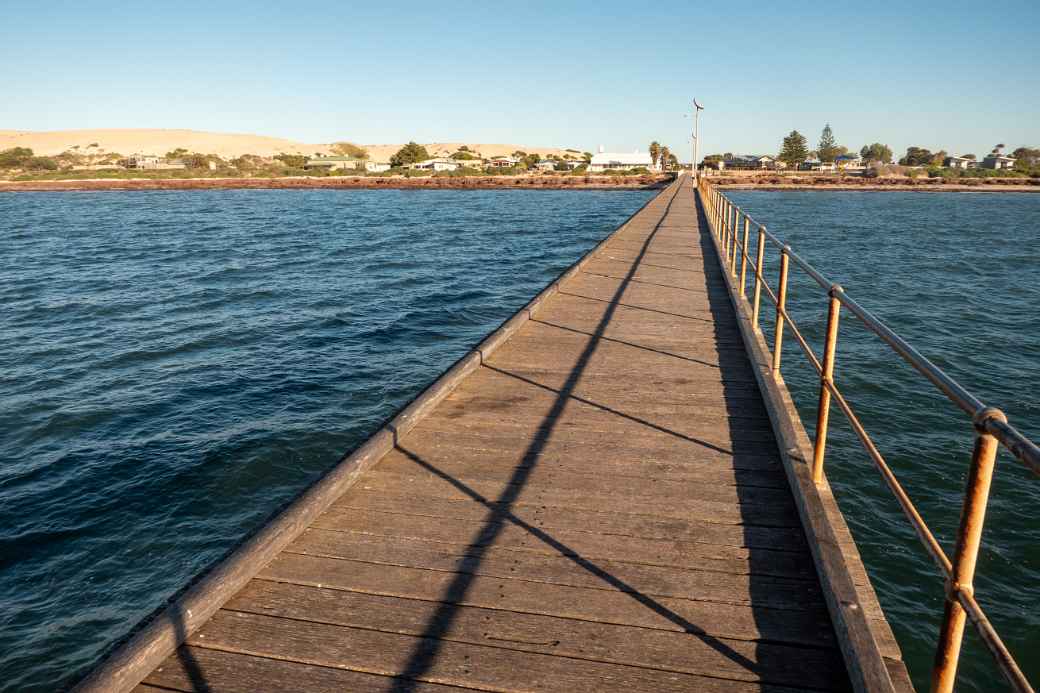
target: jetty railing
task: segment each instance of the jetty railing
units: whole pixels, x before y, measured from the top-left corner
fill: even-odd
[[[702,176],[697,185],[709,224],[723,254],[722,261],[740,294],[733,297],[750,308],[752,328],[764,339],[760,324],[761,295],[766,295],[775,308],[772,354],[772,376],[781,380],[781,352],[785,330],[789,330],[820,378],[811,474],[814,484],[823,483],[829,417],[832,400],[842,412],[947,584],[944,611],[932,672],[932,692],[950,693],[954,688],[966,619],[972,622],[1002,673],[1015,691],[1033,693],[1032,687],[975,598],[973,583],[997,452],[1001,446],[1040,476],[1040,448],[1010,424],[1003,412],[985,404],[939,368],[845,292],[732,201]],[[971,418],[974,429],[974,445],[953,559],[948,557],[834,380],[839,322],[843,307]],[[815,281],[829,295],[823,357],[819,358],[787,310],[788,277],[792,263]],[[779,278],[775,292],[762,272],[768,247],[779,251]],[[749,264],[754,290],[749,298],[747,290]],[[749,251],[753,228],[756,236],[754,257]]]

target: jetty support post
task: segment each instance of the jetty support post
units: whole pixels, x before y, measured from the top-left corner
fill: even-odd
[[[999,444],[996,438],[986,430],[986,422],[993,419],[1006,423],[1006,416],[998,409],[985,407],[974,415],[975,441],[952,567],[952,573],[947,583],[944,613],[932,673],[932,693],[953,693],[966,619],[966,613],[958,598],[960,592],[973,593],[973,581],[981,539],[989,493]]]
[[[749,218],[745,215],[744,219],[741,256],[740,285],[740,294],[742,298],[746,298],[746,274],[748,258],[748,252],[747,247],[749,238],[750,224]]]
[[[782,341],[786,308],[786,302],[788,278],[789,258],[790,246],[786,245],[781,249],[780,272],[777,295],[777,306],[773,356],[772,369],[774,377],[778,377],[780,373]]]
[[[823,479],[823,468],[829,420],[829,415],[834,366],[836,353],[841,304],[838,296],[843,290],[840,285],[836,284],[830,288],[830,294],[823,361],[820,377],[820,391],[817,414],[817,421],[814,445],[812,468],[812,481],[819,486]]]
[[[739,244],[736,240],[739,240],[738,234],[740,229],[740,217],[743,213],[738,206],[733,211],[733,252],[729,254],[729,273],[732,278],[736,280],[736,249]]]
[[[760,299],[763,276],[763,268],[766,236],[765,227],[759,225],[758,236],[757,255],[755,273],[755,282],[753,302],[752,327],[756,329],[759,327],[759,319]]]

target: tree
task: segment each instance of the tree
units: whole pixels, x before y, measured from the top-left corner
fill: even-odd
[[[977,159],[976,155],[971,153],[968,153],[960,155],[961,157],[966,159],[975,160]]]
[[[454,153],[450,155],[450,158],[457,160],[475,160],[478,158],[467,149],[461,148]]]
[[[539,163],[541,159],[539,155],[535,153],[531,154],[527,154],[521,159],[521,163],[525,165],[529,169],[534,167],[535,165]]]
[[[591,162],[593,156],[591,152],[582,152],[582,157],[586,163],[587,164]]]
[[[301,155],[286,154],[282,153],[272,157],[291,168],[302,168],[307,164],[308,157]]]
[[[660,158],[661,150],[661,145],[656,141],[652,141],[649,146],[649,152],[651,156],[652,163],[656,166]]]
[[[906,155],[900,159],[898,163],[905,166],[922,166],[930,164],[934,156],[930,150],[914,146],[907,148]]]
[[[334,153],[343,156],[347,156],[362,159],[368,159],[369,155],[366,149],[349,142],[337,142],[330,145],[330,150]]]
[[[25,162],[34,156],[33,150],[25,147],[15,147],[0,151],[0,168],[21,168]]]
[[[667,170],[671,160],[672,156],[670,149],[666,146],[661,148],[659,153],[659,157],[662,166],[662,170]]]
[[[1022,171],[1029,171],[1040,166],[1040,149],[1035,148],[1019,147],[1012,152],[1012,156],[1016,159],[1014,169]]]
[[[673,153],[669,153],[668,158],[668,167],[671,169],[678,169],[679,163],[677,156]]]
[[[1002,143],[996,145],[992,150],[991,154],[995,156],[1001,156],[1006,145]]]
[[[808,152],[806,138],[794,129],[789,135],[784,138],[781,151],[778,158],[790,166],[794,167],[803,162],[808,156]]]
[[[426,148],[417,144],[413,141],[411,141],[390,157],[390,164],[394,167],[398,167],[426,160],[430,158]]]
[[[165,158],[168,160],[181,159],[189,154],[188,150],[184,148],[177,148],[173,150],[166,153]]]
[[[945,161],[949,154],[944,150],[940,150],[934,154],[930,162],[931,165],[940,167],[944,165]]]
[[[826,124],[821,134],[821,137],[817,147],[818,157],[821,162],[833,162],[841,153],[840,148],[837,144],[830,125]]]

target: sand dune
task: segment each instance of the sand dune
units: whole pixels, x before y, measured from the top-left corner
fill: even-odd
[[[330,143],[308,144],[281,138],[244,134],[220,133],[172,129],[89,129],[91,130],[33,131],[0,130],[0,150],[15,147],[28,147],[40,156],[51,156],[78,147],[80,151],[105,153],[161,155],[178,148],[230,158],[248,154],[270,156],[280,153],[313,155],[319,153],[329,153]],[[507,155],[518,149],[529,153],[565,155],[562,149],[506,144],[493,144],[450,142],[424,143],[431,155],[450,154],[464,144],[485,157]],[[364,145],[374,160],[385,161],[404,143]]]

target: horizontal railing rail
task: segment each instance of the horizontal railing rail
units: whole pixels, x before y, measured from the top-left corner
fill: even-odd
[[[949,693],[954,687],[966,619],[971,621],[1007,680],[1015,691],[1033,693],[1032,687],[974,597],[973,582],[996,456],[1000,446],[1040,476],[1040,447],[1012,426],[1000,410],[987,405],[942,370],[802,257],[702,177],[697,185],[710,227],[724,256],[720,260],[734,281],[734,299],[745,302],[751,313],[752,328],[764,338],[760,324],[760,299],[764,293],[775,308],[772,353],[772,377],[780,379],[783,333],[789,329],[820,379],[811,473],[814,484],[823,483],[830,408],[832,398],[898,502],[910,524],[946,582],[946,600],[932,674],[932,692]],[[975,432],[974,447],[953,559],[949,558],[834,380],[839,320],[843,307],[972,419]],[[829,296],[823,356],[817,355],[787,310],[788,275],[792,263],[815,281]],[[764,259],[769,245],[780,251],[778,288],[774,291],[764,276]],[[751,228],[758,232],[754,258],[749,251]],[[752,298],[746,294],[749,263],[754,284]]]

